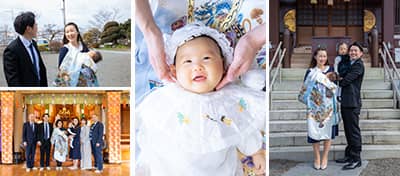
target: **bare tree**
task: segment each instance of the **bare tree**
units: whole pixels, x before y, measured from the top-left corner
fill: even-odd
[[[42,37],[48,39],[50,43],[53,40],[57,35],[62,34],[63,30],[62,28],[57,27],[57,25],[55,24],[45,24],[44,27],[44,29],[42,33]]]
[[[94,18],[91,20],[89,20],[89,22],[92,26],[93,27],[98,29],[102,29],[105,24],[109,21],[114,21],[120,18],[121,18],[120,10],[117,8],[113,8],[112,10],[108,10],[104,9],[99,10],[97,13],[92,16]]]

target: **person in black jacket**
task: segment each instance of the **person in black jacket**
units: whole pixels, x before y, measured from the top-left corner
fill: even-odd
[[[32,38],[36,37],[38,28],[35,19],[35,15],[31,12],[24,12],[16,17],[14,23],[14,27],[19,36],[8,45],[3,54],[3,61],[4,73],[8,86],[13,87],[19,86],[24,87],[48,87],[46,68],[44,64],[36,43]]]
[[[343,121],[345,133],[347,144],[345,151],[345,158],[336,160],[336,162],[341,163],[348,163],[341,168],[344,170],[354,169],[361,166],[361,159],[360,155],[362,148],[361,134],[359,124],[359,116],[362,104],[361,101],[360,92],[365,70],[363,62],[361,58],[363,55],[363,47],[358,43],[356,42],[349,46],[350,63],[351,65],[348,72],[345,76],[340,78],[339,84],[342,88],[341,97],[341,113]]]
[[[45,166],[47,170],[50,170],[49,164],[50,160],[50,155],[51,141],[50,141],[53,130],[53,125],[47,120],[49,120],[49,116],[48,114],[44,114],[42,118],[43,118],[43,123],[38,126],[38,142],[40,146],[40,171],[42,171]]]
[[[26,171],[30,173],[31,169],[35,169],[34,166],[34,160],[36,148],[37,138],[37,133],[38,127],[34,120],[35,120],[35,115],[33,114],[29,114],[28,119],[29,117],[29,121],[24,123],[23,128],[23,144],[26,148],[25,147],[26,157]]]

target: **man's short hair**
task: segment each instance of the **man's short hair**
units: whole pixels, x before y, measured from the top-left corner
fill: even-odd
[[[14,21],[14,26],[15,30],[18,34],[23,35],[25,33],[26,29],[28,26],[33,27],[35,23],[35,17],[34,13],[30,12],[23,12],[16,17]]]

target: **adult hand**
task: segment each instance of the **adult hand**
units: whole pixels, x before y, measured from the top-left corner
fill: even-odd
[[[27,142],[23,142],[23,144],[26,148],[27,145]]]
[[[220,89],[227,84],[232,81],[233,81],[248,70],[252,64],[257,53],[265,43],[266,31],[265,32],[266,27],[264,23],[263,25],[258,26],[244,35],[244,36],[240,38],[235,48],[232,64],[229,67],[227,73],[222,80],[217,86],[216,89]]]
[[[39,141],[36,143],[40,146],[41,146],[41,142]]]
[[[162,34],[160,30],[156,24],[153,18],[148,0],[136,0],[135,2],[136,8],[136,12],[135,16],[137,25],[143,33],[144,38],[148,49],[149,60],[152,66],[158,77],[162,80],[166,80],[171,82],[175,82],[172,76],[168,66],[166,62],[166,56],[164,48],[164,44]]]
[[[148,50],[149,60],[152,66],[158,77],[162,80],[166,80],[170,82],[175,82],[173,78],[168,65],[167,66],[166,57],[164,46],[164,43],[161,31],[158,30],[160,29],[156,29],[155,31],[145,34],[145,39]]]
[[[99,147],[101,145],[98,143],[96,143],[96,147]]]
[[[265,156],[262,154],[260,153],[258,153],[252,156],[253,162],[255,166],[254,167],[254,171],[256,175],[261,175],[265,174],[265,168],[266,170],[265,164],[266,166]]]

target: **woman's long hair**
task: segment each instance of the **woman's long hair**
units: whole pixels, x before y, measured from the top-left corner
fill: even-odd
[[[79,41],[82,45],[82,49],[83,48],[82,50],[85,50],[85,48],[87,48],[86,44],[84,43],[82,38],[80,34],[79,28],[78,28],[77,24],[73,23],[74,22],[69,22],[69,23],[65,25],[64,30],[63,40],[63,44],[65,44],[69,43],[69,41],[66,37],[65,30],[66,27],[71,25],[75,27],[75,28],[78,33],[77,40],[79,44]]]
[[[325,51],[327,54],[327,49],[322,47],[318,47],[314,52],[311,58],[311,61],[309,65],[309,68],[314,68],[317,64],[317,60],[316,62],[315,56],[317,56],[318,52],[321,51]],[[327,60],[325,64],[325,65],[329,65],[329,60],[327,57]]]

